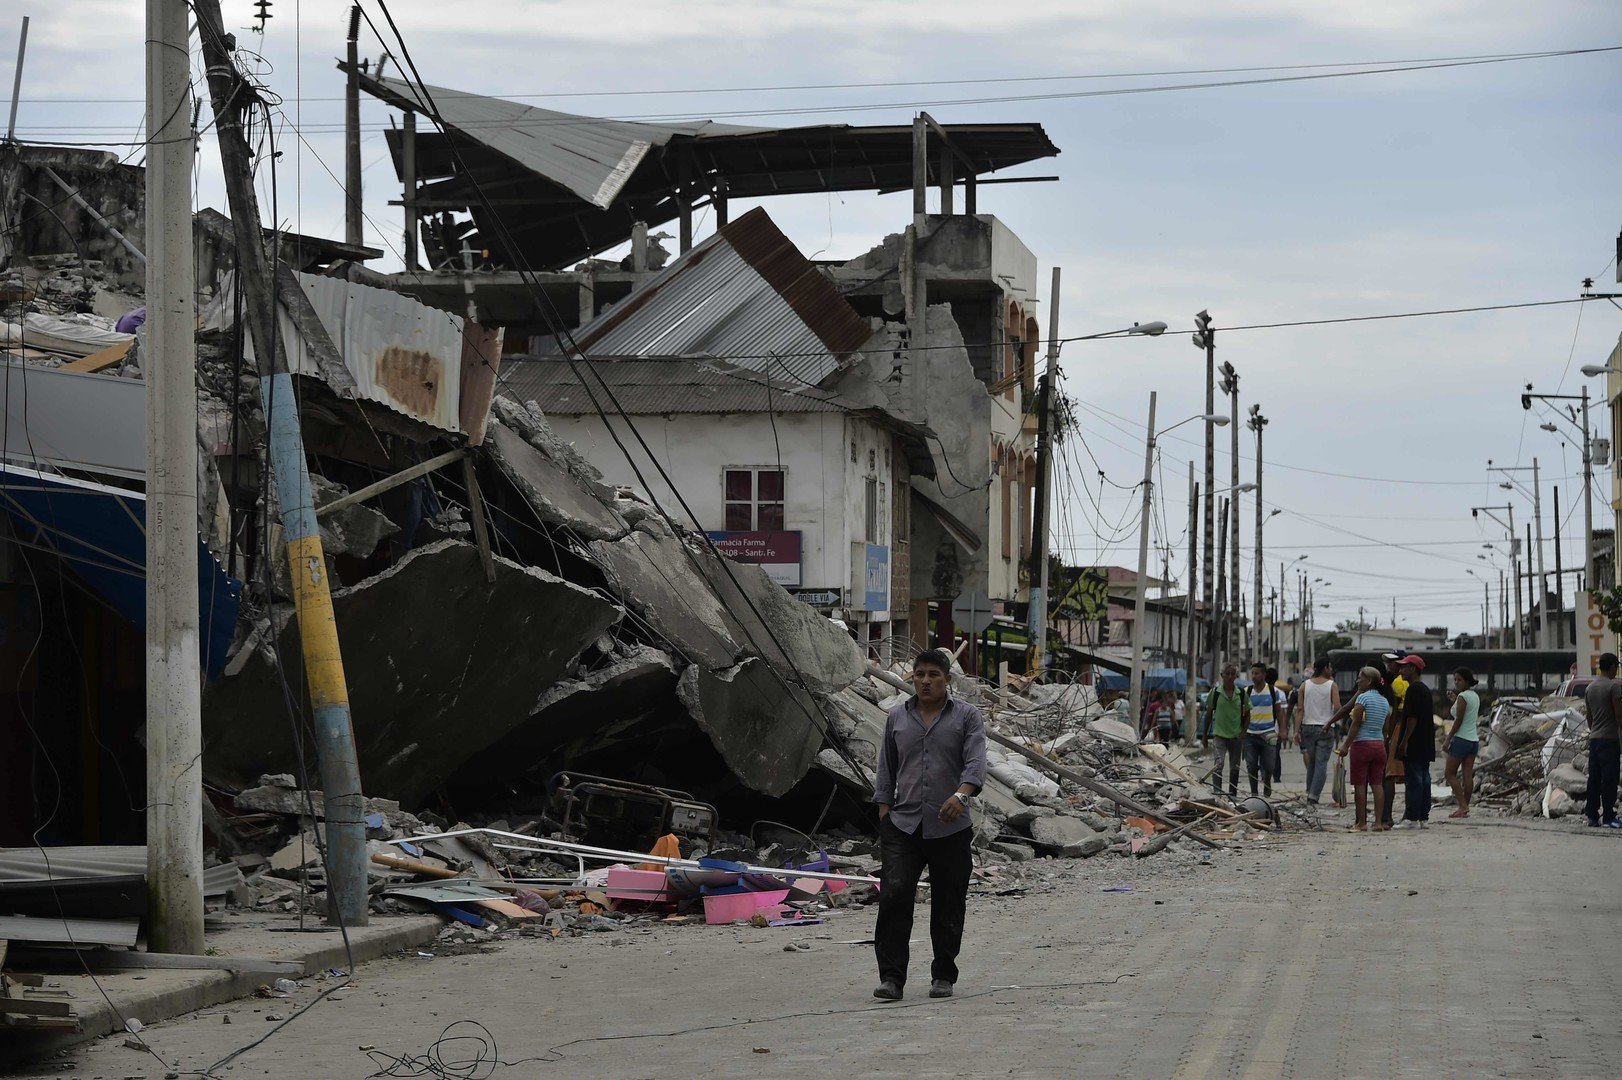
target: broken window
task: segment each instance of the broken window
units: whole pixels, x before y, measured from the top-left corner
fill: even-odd
[[[864,539],[871,543],[878,543],[880,539],[878,532],[878,487],[876,479],[868,478],[865,485]]]
[[[779,531],[785,528],[784,471],[779,469],[727,469],[724,475],[725,529],[729,531]]]

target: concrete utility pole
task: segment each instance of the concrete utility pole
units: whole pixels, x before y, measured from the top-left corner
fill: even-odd
[[[347,33],[345,107],[345,237],[347,244],[357,246],[363,245],[362,210],[362,179],[359,90],[358,32],[361,10],[358,4],[351,7]]]
[[[1197,557],[1199,488],[1195,478],[1194,462],[1190,461],[1188,465],[1189,516],[1188,532],[1189,542],[1186,590],[1185,647],[1186,684],[1185,691],[1185,722],[1182,734],[1185,744],[1192,746],[1196,739],[1198,710],[1197,679],[1195,656],[1196,635],[1195,571]]]
[[[194,0],[233,226],[239,285],[245,291],[244,309],[259,368],[261,401],[267,419],[270,467],[274,478],[312,708],[325,804],[329,923],[360,926],[367,922],[367,882],[364,803],[327,569],[313,502],[294,386],[276,331],[276,293],[272,267],[268,262],[253,183],[251,153],[243,133],[244,119],[259,101],[255,92],[240,75],[234,61],[235,39],[224,32],[219,0]]]
[[[1541,505],[1541,494],[1538,459],[1534,457],[1532,469],[1533,473],[1534,515],[1536,531],[1537,603],[1540,615],[1538,645],[1540,649],[1550,648],[1549,637],[1548,587],[1544,561],[1544,540],[1542,530]]]
[[[1255,645],[1252,651],[1258,660],[1263,658],[1260,648],[1260,632],[1264,570],[1263,530],[1264,526],[1263,489],[1263,430],[1270,420],[1260,413],[1259,404],[1252,404],[1247,424],[1256,434],[1256,485],[1255,496],[1254,581],[1252,612],[1254,630],[1251,636]]]
[[[1219,500],[1219,524],[1217,562],[1217,577],[1212,618],[1215,629],[1213,636],[1213,651],[1220,653],[1221,661],[1225,663],[1235,659],[1227,648],[1227,629],[1229,614],[1227,610],[1227,550],[1229,531],[1228,527],[1229,498]]]
[[[1035,496],[1032,553],[1033,586],[1028,606],[1028,640],[1031,644],[1029,674],[1038,674],[1043,670],[1046,642],[1049,574],[1048,543],[1049,488],[1051,475],[1052,397],[1057,364],[1061,269],[1055,265],[1052,269],[1048,337],[1045,370],[1040,387],[1038,404],[1037,485]]]
[[[1139,534],[1139,548],[1136,585],[1134,595],[1134,620],[1132,630],[1131,669],[1129,688],[1129,708],[1133,723],[1137,724],[1141,715],[1144,671],[1143,638],[1146,609],[1148,554],[1153,484],[1152,470],[1156,439],[1155,427],[1157,394],[1151,390],[1149,402],[1144,473]]]
[[[1205,425],[1204,464],[1204,530],[1201,598],[1207,607],[1202,646],[1205,654],[1207,679],[1214,685],[1217,679],[1216,616],[1213,553],[1216,526],[1215,513],[1214,439],[1215,427],[1209,420]],[[1206,360],[1205,397],[1205,412],[1209,415],[1215,411],[1215,330],[1208,310],[1202,310],[1195,315],[1196,330],[1192,338],[1194,345],[1204,351]]]
[[[1229,656],[1238,654],[1240,642],[1239,622],[1241,585],[1240,566],[1240,534],[1237,490],[1240,486],[1239,469],[1239,378],[1231,363],[1224,362],[1221,369],[1223,376],[1222,389],[1230,398],[1230,489],[1233,506],[1230,541],[1228,582],[1230,594],[1227,608],[1229,615],[1224,643]]]
[[[146,165],[146,317],[144,357],[147,387],[146,506],[147,562],[146,605],[147,884],[150,900],[148,947],[155,952],[198,954],[204,950],[203,864],[199,636],[197,461],[197,405],[193,294],[195,290],[191,196],[194,152],[189,64],[187,0],[146,0],[146,124],[150,137]]]

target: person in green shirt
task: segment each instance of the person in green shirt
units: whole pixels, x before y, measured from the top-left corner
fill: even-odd
[[[1249,698],[1236,684],[1238,670],[1234,664],[1223,666],[1221,684],[1209,692],[1207,706],[1211,713],[1211,734],[1215,744],[1214,755],[1215,767],[1212,773],[1212,789],[1220,794],[1223,769],[1226,762],[1228,775],[1228,793],[1231,798],[1237,797],[1237,785],[1242,748],[1243,734],[1249,719]]]

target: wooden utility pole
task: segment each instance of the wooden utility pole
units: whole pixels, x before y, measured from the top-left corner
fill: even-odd
[[[351,7],[347,37],[345,103],[345,239],[347,244],[358,247],[363,245],[362,180],[359,92],[358,32],[361,10],[358,4]]]
[[[1032,552],[1032,585],[1028,607],[1028,634],[1030,662],[1029,673],[1035,676],[1043,670],[1047,628],[1049,570],[1048,565],[1048,516],[1050,495],[1052,426],[1052,399],[1058,354],[1058,327],[1061,269],[1055,265],[1052,270],[1046,365],[1038,396],[1037,485],[1035,495]]]
[[[146,119],[150,138],[146,163],[146,320],[143,358],[147,383],[146,508],[146,804],[147,885],[149,893],[148,946],[153,952],[203,953],[204,922],[199,635],[196,370],[194,335],[194,266],[191,199],[194,152],[186,0],[146,0]]]
[[[267,256],[253,183],[251,153],[244,135],[244,122],[259,102],[256,92],[239,73],[234,59],[235,39],[224,32],[219,0],[194,0],[235,238],[238,287],[244,290],[244,309],[259,368],[261,401],[267,422],[268,456],[274,478],[311,702],[325,804],[329,922],[347,926],[364,925],[368,919],[364,803],[326,562],[315,512],[294,387],[276,331],[276,282]]]

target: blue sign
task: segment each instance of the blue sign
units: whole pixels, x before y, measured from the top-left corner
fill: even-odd
[[[889,605],[889,554],[887,546],[868,544],[865,547],[864,570],[864,601],[863,608],[868,611],[886,610]]]

